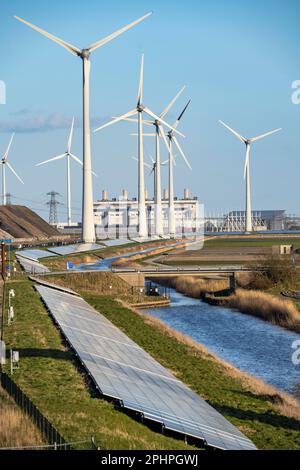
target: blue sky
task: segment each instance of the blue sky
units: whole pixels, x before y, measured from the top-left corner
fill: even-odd
[[[27,204],[47,218],[46,193],[54,189],[62,194],[61,202],[65,200],[65,162],[53,163],[37,169],[34,164],[61,153],[65,150],[69,124],[73,115],[79,120],[81,116],[81,61],[12,18],[16,14],[81,48],[87,46],[152,9],[155,13],[147,20],[96,52],[92,55],[91,112],[96,124],[105,121],[111,116],[121,114],[134,107],[137,93],[140,55],[145,52],[145,77],[144,102],[157,114],[184,84],[188,86],[168,117],[171,122],[188,100],[192,97],[192,104],[183,121],[181,129],[187,136],[182,145],[193,166],[192,173],[180,160],[175,170],[175,191],[180,197],[185,186],[204,203],[208,212],[244,208],[244,147],[217,122],[220,118],[248,137],[281,127],[282,133],[253,145],[251,166],[254,209],[286,209],[290,213],[300,213],[298,181],[300,170],[300,107],[291,103],[292,82],[300,78],[300,32],[298,22],[300,7],[299,1],[255,0],[165,1],[153,0],[91,0],[84,2],[80,0],[49,1],[43,0],[0,0],[0,48],[1,60],[0,77],[7,85],[7,105],[0,105],[0,152],[4,151],[12,129],[18,130],[10,156],[11,162],[27,184],[23,186],[12,176],[8,175],[8,189],[16,198],[13,202]],[[136,154],[136,140],[128,134],[135,131],[133,124],[121,123],[92,137],[94,170],[100,175],[94,182],[94,197],[99,199],[102,188],[108,189],[111,196],[118,196],[123,188],[128,188],[131,197],[136,196],[137,176],[136,164],[130,157]],[[81,198],[81,170],[73,164],[73,195],[76,217],[80,216]],[[82,157],[81,130],[76,128],[73,152]],[[145,154],[154,153],[154,142],[147,140]],[[167,171],[163,170],[163,186],[167,187]],[[152,192],[152,178],[146,176],[147,185]],[[62,205],[61,219],[66,210]]]

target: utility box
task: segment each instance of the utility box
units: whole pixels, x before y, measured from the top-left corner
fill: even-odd
[[[291,255],[293,252],[293,245],[275,245],[277,246],[272,246],[272,254],[283,255]]]
[[[0,341],[0,363],[1,365],[5,365],[6,361],[6,349],[4,341]]]

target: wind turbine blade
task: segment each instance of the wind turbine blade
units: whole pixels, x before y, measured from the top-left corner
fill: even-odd
[[[192,168],[190,164],[181,147],[178,142],[177,138],[173,136],[173,140],[179,151],[182,157],[189,168],[191,171],[192,169]]]
[[[147,176],[151,176],[154,172],[155,171],[154,166],[149,173],[150,174]]]
[[[62,159],[67,156],[67,153],[65,153],[63,154],[50,159],[37,164],[34,166],[38,166],[37,167],[48,163],[54,161]]]
[[[8,161],[7,163],[6,161],[6,164],[11,171],[22,184],[25,184],[23,180],[21,179],[13,168]]]
[[[93,131],[95,133],[103,129],[120,121],[125,120],[123,119],[134,115],[138,112],[137,111],[136,108],[127,113],[114,119],[103,125]]]
[[[151,15],[152,15],[152,12],[150,12],[145,15],[118,30],[106,37],[89,46],[88,49],[89,52],[92,52],[99,48],[103,46],[125,32],[144,20]]]
[[[11,137],[7,148],[5,153],[3,157],[3,161],[5,162],[7,160],[11,146],[15,135],[15,133],[13,133]]]
[[[71,153],[69,153],[69,154],[71,158],[82,166],[83,166],[83,162],[77,157],[73,154]]]
[[[149,154],[149,157],[152,163],[155,164],[155,160],[153,158],[151,154]]]
[[[274,130],[270,132],[264,134],[253,138],[249,140],[251,141],[249,142],[255,142],[260,140],[266,137],[276,133],[282,130],[282,128],[281,128]]]
[[[148,167],[148,168],[152,169],[152,166],[146,162],[144,160],[144,166]],[[138,158],[134,157],[132,157],[132,159],[138,162],[139,161]]]
[[[73,135],[74,123],[74,119],[75,119],[73,116],[72,125],[71,123],[71,128],[69,137],[67,149],[67,153],[70,154],[71,150],[72,141]]]
[[[247,142],[247,139],[246,139],[222,121],[220,119],[219,122],[220,123],[231,132],[242,142],[245,143]]]
[[[161,118],[162,118],[168,113],[175,103],[184,90],[185,90],[186,86],[183,86],[182,88],[175,96],[170,102],[164,110],[159,116]]]
[[[17,16],[15,16],[16,19],[22,22],[36,31],[45,36],[49,39],[60,45],[70,52],[71,53],[76,56],[80,56],[82,51],[78,48],[69,43],[68,43],[36,26]]]
[[[171,130],[175,132],[179,135],[183,137],[185,137],[184,135],[171,126],[166,122],[162,119],[153,113],[149,108],[145,107],[143,110],[144,112],[154,118],[155,120],[169,128]]]
[[[140,75],[139,86],[137,100],[138,104],[141,104],[143,99],[143,89],[144,71],[144,54],[142,54],[141,62]]]
[[[169,160],[166,160],[162,162],[161,165],[162,166],[164,166],[168,164]]]
[[[161,134],[165,144],[169,153],[170,149],[169,143],[166,137],[166,135],[162,126],[159,126],[159,130]]]
[[[173,126],[176,130],[178,126],[180,122],[180,121],[185,113],[191,102],[191,99],[190,99],[184,108],[175,122]]]

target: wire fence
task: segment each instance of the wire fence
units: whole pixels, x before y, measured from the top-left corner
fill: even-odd
[[[27,396],[11,378],[7,374],[2,372],[1,375],[1,384],[3,388],[14,400],[19,407],[29,416],[40,431],[42,435],[53,449],[58,450],[72,450],[72,445],[64,440],[64,439],[56,429],[43,415],[39,410]]]

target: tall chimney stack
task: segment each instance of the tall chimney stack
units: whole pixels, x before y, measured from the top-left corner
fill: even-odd
[[[168,189],[164,189],[164,200],[168,200],[169,198],[169,193]]]
[[[184,200],[189,200],[190,198],[190,193],[189,189],[184,189]]]
[[[102,201],[108,201],[108,192],[107,190],[103,190],[102,193]]]
[[[122,195],[124,200],[128,200],[128,190],[124,189],[123,188]]]

